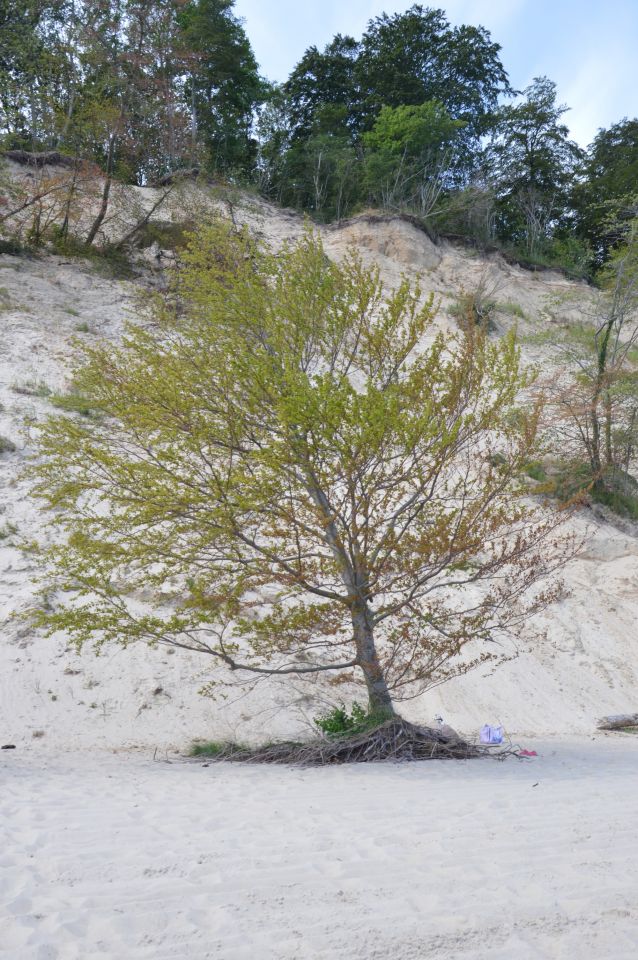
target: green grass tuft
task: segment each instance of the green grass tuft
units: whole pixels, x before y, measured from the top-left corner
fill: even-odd
[[[542,461],[532,461],[526,465],[524,472],[530,479],[541,482],[547,481],[548,475]]]
[[[206,741],[195,743],[192,746],[189,755],[193,757],[209,757],[213,758],[217,757],[245,749],[243,746],[229,742]]]
[[[98,418],[99,414],[87,398],[75,391],[71,391],[65,394],[52,394],[49,401],[57,408],[70,413],[76,413],[82,416],[90,419],[94,419]]]
[[[15,393],[19,395],[32,397],[45,398],[51,397],[52,391],[44,381],[27,381],[23,383],[14,384],[11,389]]]
[[[508,301],[504,302],[500,302],[496,304],[496,310],[501,313],[511,316],[517,317],[524,320],[526,319],[526,314],[520,305],[512,301]]]

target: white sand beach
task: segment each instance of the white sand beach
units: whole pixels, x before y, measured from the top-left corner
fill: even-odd
[[[589,740],[525,742],[539,752],[538,759],[362,765],[345,768],[299,769],[154,761],[151,754],[65,753],[56,756],[40,748],[0,753],[1,891],[3,920],[0,955],[13,960],[405,960],[634,960],[638,941],[637,738],[599,735]]]

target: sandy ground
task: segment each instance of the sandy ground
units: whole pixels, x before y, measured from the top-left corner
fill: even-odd
[[[635,960],[638,941],[638,863],[636,844],[638,739],[620,736],[557,743],[527,742],[541,753],[536,760],[447,762],[320,769],[256,768],[155,761],[145,755],[71,754],[57,756],[36,750],[0,754],[2,847],[0,855],[3,927],[0,955],[14,960],[438,960]]]

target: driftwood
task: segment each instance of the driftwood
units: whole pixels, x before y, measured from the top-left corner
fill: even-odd
[[[450,737],[433,728],[417,726],[397,717],[377,726],[354,735],[335,738],[319,738],[305,743],[289,742],[278,742],[261,747],[251,748],[232,743],[223,744],[212,756],[201,753],[198,758],[209,762],[219,762],[223,761],[314,766],[334,764],[372,762],[384,760],[407,761],[438,759],[469,759],[495,755],[493,751],[455,736]],[[497,755],[508,754],[514,755],[515,751],[506,748]]]
[[[612,715],[604,717],[598,721],[597,727],[601,730],[620,730],[632,727],[638,727],[638,712],[631,714]]]
[[[50,166],[60,166],[72,168],[79,162],[74,158],[56,151],[38,152],[31,152],[23,150],[9,150],[7,151],[2,151],[2,156],[19,164],[24,165],[37,167]]]

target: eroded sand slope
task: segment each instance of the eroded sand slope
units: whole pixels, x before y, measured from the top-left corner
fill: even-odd
[[[262,684],[249,695],[216,704],[197,695],[210,665],[201,658],[150,650],[107,650],[97,659],[88,649],[81,656],[67,649],[64,637],[44,639],[11,615],[26,610],[32,598],[33,561],[20,553],[15,543],[42,530],[43,520],[16,474],[32,447],[34,424],[51,409],[45,391],[63,388],[73,353],[73,338],[119,338],[126,318],[135,314],[135,283],[101,277],[91,265],[46,254],[37,259],[0,256],[0,434],[14,441],[18,450],[0,456],[0,608],[3,623],[0,646],[0,740],[25,745],[183,747],[192,737],[290,733],[304,728],[323,695],[313,686]],[[564,572],[570,595],[545,614],[548,641],[537,646],[521,636],[519,658],[490,675],[472,673],[406,706],[408,715],[428,722],[438,711],[454,726],[473,733],[484,720],[501,721],[511,733],[557,734],[591,732],[599,715],[636,709],[638,685],[638,644],[635,627],[638,611],[638,539],[584,513],[574,522],[578,532],[587,534],[586,549]],[[592,295],[584,285],[573,284],[556,274],[532,274],[497,259],[488,261],[449,245],[434,246],[424,233],[405,221],[365,217],[322,231],[328,255],[339,258],[352,243],[366,261],[378,263],[385,283],[391,287],[404,274],[421,274],[425,294],[433,292],[440,305],[439,323],[454,325],[446,309],[459,293],[486,282],[503,309],[496,317],[501,331],[516,323],[524,330],[567,323],[587,313]],[[254,200],[234,212],[273,244],[300,236],[304,222],[295,215]],[[147,252],[147,264],[158,279],[167,259],[155,247]],[[207,197],[196,193],[192,204],[204,207]]]

